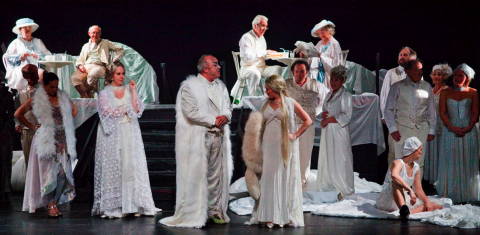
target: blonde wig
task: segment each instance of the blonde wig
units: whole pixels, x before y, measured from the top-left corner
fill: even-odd
[[[287,90],[287,86],[285,80],[281,76],[277,75],[273,75],[268,77],[265,82],[265,86],[268,87],[278,94],[281,98],[281,102],[280,106],[282,114],[281,124],[282,132],[282,156],[285,166],[289,159],[289,151],[290,147],[289,144],[290,142],[288,136],[289,131],[288,128],[288,119],[289,117],[286,105],[285,97],[288,97]],[[269,102],[267,101],[261,109],[262,113],[265,111]],[[262,132],[263,136],[263,131],[265,127],[263,125]]]

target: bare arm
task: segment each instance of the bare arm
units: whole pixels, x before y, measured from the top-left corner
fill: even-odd
[[[76,105],[72,102],[71,101],[72,115],[74,117],[76,117],[78,113],[78,109]]]
[[[304,109],[301,106],[301,105],[296,102],[294,102],[294,110],[296,114],[303,122],[299,129],[294,133],[292,134],[294,138],[295,139],[299,137],[305,132],[308,127],[312,125],[312,123],[313,123],[311,119]]]
[[[24,114],[28,111],[32,109],[32,100],[31,98],[28,100],[17,109],[14,114],[15,118],[23,125],[27,127],[32,130],[35,130],[37,127],[33,124],[28,121],[25,117]]]
[[[429,200],[423,189],[421,182],[422,177],[422,173],[420,169],[415,175],[413,186],[416,194],[425,204],[429,202]]]
[[[413,190],[402,178],[400,175],[401,167],[402,169],[402,164],[398,161],[393,161],[391,167],[391,174],[392,182],[406,190],[409,191],[409,192]]]

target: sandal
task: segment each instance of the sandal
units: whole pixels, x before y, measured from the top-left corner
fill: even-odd
[[[59,215],[56,209],[56,205],[54,204],[49,204],[51,205],[47,206],[47,213],[48,217],[52,218],[56,218],[60,216]]]

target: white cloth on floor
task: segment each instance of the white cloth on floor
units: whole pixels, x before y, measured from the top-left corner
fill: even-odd
[[[334,200],[331,197],[329,202],[314,201],[310,200],[309,195],[304,193],[303,206],[304,212],[311,212],[317,215],[345,217],[360,218],[399,219],[399,211],[388,212],[377,209],[375,205],[379,193],[382,189],[382,185],[359,178],[358,173],[354,173],[355,194],[346,197],[343,201],[336,202],[336,191]],[[462,228],[480,228],[480,207],[469,205],[452,205],[451,199],[447,198],[439,198],[436,196],[430,196],[429,199],[444,206],[443,209],[430,212],[426,212],[411,214],[409,218],[412,220],[418,220],[442,226],[446,226]],[[251,213],[254,205],[254,200],[250,197],[245,197],[231,202],[229,206],[230,210],[239,215],[247,215]],[[240,178],[232,184],[230,192],[233,194],[239,194],[247,191],[245,184],[244,178]],[[316,170],[311,170],[306,187],[307,190],[314,187],[317,175]],[[330,192],[319,193],[318,198],[329,199],[334,193]],[[306,193],[313,193],[310,190]]]

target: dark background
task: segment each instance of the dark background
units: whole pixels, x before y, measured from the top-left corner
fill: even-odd
[[[66,1],[55,0],[51,1],[2,1],[0,17],[0,41],[8,45],[15,37],[11,30],[17,19],[24,17],[32,18],[40,27],[33,36],[40,38],[53,53],[64,53],[78,55],[82,46],[88,39],[87,30],[90,25],[97,24],[102,27],[104,38],[128,45],[144,56],[160,77],[160,63],[166,63],[166,73],[175,93],[179,83],[188,74],[195,73],[195,65],[199,55],[210,52],[226,63],[226,71],[227,85],[231,88],[236,78],[231,51],[238,51],[238,42],[242,34],[251,29],[251,21],[256,14],[265,14],[269,19],[269,29],[265,35],[269,49],[293,49],[296,40],[318,42],[309,35],[312,27],[323,19],[329,19],[337,25],[335,38],[340,42],[342,49],[350,49],[348,60],[359,63],[371,70],[375,69],[375,56],[378,51],[381,55],[380,68],[390,68],[396,66],[396,58],[400,47],[407,45],[415,49],[425,64],[424,73],[428,76],[433,65],[440,62],[448,62],[454,67],[464,61],[476,70],[480,69],[480,49],[478,37],[480,17],[479,8],[472,6],[473,2],[451,1],[364,1],[354,0],[332,1],[314,1],[288,0],[284,1],[258,0],[231,1],[207,0],[190,2],[186,1],[109,0],[97,1],[88,0]],[[472,86],[477,87],[478,82],[474,82]]]

